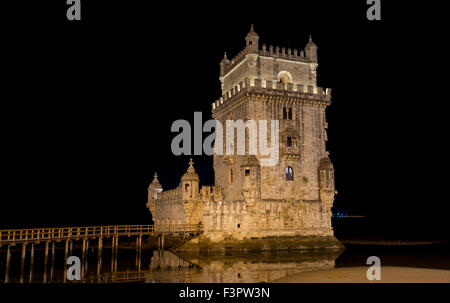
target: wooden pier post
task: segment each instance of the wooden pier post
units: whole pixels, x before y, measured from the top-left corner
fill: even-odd
[[[116,238],[112,237],[112,241],[111,245],[112,249],[111,254],[111,267],[110,271],[113,272],[114,266],[113,268],[114,262],[114,249],[115,239]]]
[[[138,263],[139,251],[139,240],[140,239],[136,238],[136,259],[135,263],[136,267],[138,267]]]
[[[69,255],[72,256],[73,248],[73,242],[71,239],[69,242]]]
[[[86,253],[85,258],[85,263],[84,270],[86,274],[88,271],[88,262],[89,256],[88,258],[89,248],[89,240],[90,239],[86,238],[86,246],[85,255]]]
[[[100,259],[102,255],[103,243],[103,239],[104,238],[100,237],[98,239],[98,256]]]
[[[52,243],[52,262],[54,262],[55,258],[55,244],[57,243],[53,242]]]
[[[85,259],[87,263],[89,251],[89,240],[87,237],[86,241],[85,254]]]
[[[138,249],[138,271],[140,274],[141,270],[141,262],[142,256],[141,258],[142,250],[142,234],[140,234],[138,238],[138,244],[139,248]]]
[[[50,276],[50,282],[52,282],[53,281],[54,273],[55,255],[55,247],[56,243],[54,242],[52,242],[52,257],[51,261]]]
[[[82,263],[84,263],[86,252],[86,238],[83,238],[82,241]]]
[[[34,243],[31,243],[31,249],[30,264],[29,281],[29,283],[31,283],[33,278],[33,274],[34,258]]]
[[[65,264],[66,264],[68,256],[69,246],[69,241],[68,238],[65,242],[65,254],[64,259],[65,261],[64,260]]]
[[[102,262],[102,258],[100,254],[97,260],[97,276],[99,279],[101,270]]]
[[[47,241],[45,242],[44,263],[44,270],[43,279],[43,283],[46,283],[47,281],[47,271],[48,255],[49,241]]]
[[[23,243],[22,246],[21,262],[21,268],[24,268],[25,263],[26,249],[26,243]]]
[[[161,237],[161,249],[164,250],[164,232]]]
[[[117,268],[118,256],[118,251],[119,241],[119,237],[117,234],[116,239],[115,253],[114,268],[114,272],[117,272]]]
[[[10,249],[11,245],[8,245],[7,252],[6,270],[5,275],[5,283],[8,283],[9,281],[9,275],[10,265],[11,257],[11,253]]]
[[[112,240],[111,246],[112,250],[111,252],[112,256],[113,256],[115,252],[115,238],[113,235]]]
[[[44,265],[47,265],[48,261],[48,255],[49,241],[46,241],[45,244],[44,260]]]
[[[24,268],[25,264],[26,250],[26,243],[23,243],[22,245],[21,262],[20,280],[20,283],[23,283],[24,277]]]
[[[100,237],[98,239],[98,250],[97,267],[97,277],[101,276],[100,275],[102,262],[102,253],[103,243],[103,239],[104,238]]]
[[[85,259],[86,243],[86,238],[83,238],[82,241],[82,253],[81,268],[82,266],[81,271],[81,280],[85,279],[84,278],[84,273]]]
[[[65,244],[64,262],[64,266],[63,281],[65,283],[67,279],[67,263],[69,247],[69,239],[66,239]]]

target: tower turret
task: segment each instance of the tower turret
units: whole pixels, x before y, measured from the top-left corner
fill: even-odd
[[[323,209],[322,209],[324,216],[325,214],[323,223],[328,227],[331,228],[331,214],[332,214],[331,210],[336,192],[335,189],[334,179],[335,181],[334,173],[334,169],[333,165],[330,160],[327,152],[327,156],[322,158],[319,165],[319,178],[320,198],[323,204]]]
[[[318,47],[317,46],[312,40],[312,38],[310,34],[309,40],[305,48],[306,53],[306,57],[310,62],[314,62],[316,63],[318,62],[317,51]]]
[[[157,173],[155,172],[153,181],[152,182],[149,186],[148,189],[148,194],[149,200],[152,199],[156,199],[157,193],[159,193],[163,191],[162,185],[159,182]]]
[[[163,191],[162,185],[159,182],[157,173],[155,172],[153,182],[149,185],[148,190],[148,199],[147,206],[153,214],[155,211],[155,202],[157,199],[157,194]]]
[[[229,61],[227,57],[226,52],[224,52],[224,56],[220,63],[220,75],[222,76],[224,73],[226,65],[229,64]]]
[[[199,193],[199,177],[197,173],[196,174],[195,169],[193,166],[194,163],[191,157],[190,159],[189,166],[186,173],[181,177],[182,189],[183,193],[182,194],[183,199],[186,200],[198,199]]]
[[[245,39],[246,41],[246,49],[250,52],[257,52],[259,47],[259,37],[255,31],[254,30],[253,25],[252,23],[250,31],[247,35]]]

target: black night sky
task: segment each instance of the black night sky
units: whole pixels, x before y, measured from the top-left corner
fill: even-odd
[[[175,134],[170,132],[171,123],[179,118],[193,121],[193,111],[202,111],[204,120],[210,119],[211,103],[220,96],[219,63],[225,50],[230,59],[244,47],[244,38],[253,23],[262,43],[300,49],[304,47],[310,33],[319,48],[318,85],[333,88],[333,104],[327,109],[328,129],[328,149],[336,170],[337,197],[334,206],[370,217],[370,230],[382,230],[386,237],[447,237],[448,198],[440,194],[448,178],[438,175],[447,160],[444,145],[446,138],[439,123],[444,123],[442,103],[446,102],[446,91],[436,72],[444,63],[436,58],[443,49],[439,45],[442,38],[431,23],[408,11],[408,6],[391,7],[389,1],[382,1],[382,21],[367,21],[365,1],[323,1],[263,3],[222,2],[218,5],[187,2],[177,4],[170,2],[157,7],[153,2],[82,1],[82,21],[77,23],[65,20],[66,2],[29,1],[18,4],[4,12],[8,17],[2,30],[2,144],[1,169],[3,176],[1,193],[0,228],[98,224],[151,224],[151,215],[146,208],[147,188],[156,170],[165,189],[174,188],[187,167],[189,156],[177,157],[171,154],[170,143]],[[195,156],[195,166],[203,184],[213,184],[212,157]]]

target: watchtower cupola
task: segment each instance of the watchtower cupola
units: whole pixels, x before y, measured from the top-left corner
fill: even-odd
[[[163,191],[162,185],[159,182],[157,173],[155,172],[153,181],[152,182],[149,186],[148,189],[148,196],[149,200],[158,198],[157,197],[157,194]]]
[[[317,52],[318,48],[316,44],[312,41],[312,38],[310,34],[309,40],[305,48],[306,54],[307,59],[311,62],[313,62],[317,63],[318,61]]]
[[[247,35],[245,39],[246,41],[246,49],[250,52],[258,52],[259,44],[259,37],[255,31],[254,30],[253,25],[252,23],[250,31]]]
[[[224,56],[220,63],[220,75],[223,75],[225,71],[225,68],[230,61],[228,60],[226,52],[224,52]]]
[[[194,163],[191,157],[190,159],[189,166],[186,173],[182,176],[181,181],[183,188],[182,187],[183,195],[182,193],[183,198],[188,200],[192,199],[196,199],[198,198],[199,190],[199,177],[197,173],[196,174],[195,169],[193,166]]]

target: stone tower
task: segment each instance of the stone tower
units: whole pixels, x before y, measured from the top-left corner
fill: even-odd
[[[331,210],[335,196],[334,179],[334,169],[326,151],[327,127],[325,109],[331,102],[331,91],[317,86],[318,47],[310,38],[304,50],[259,45],[259,37],[252,26],[245,39],[245,48],[229,61],[226,54],[220,63],[220,77],[222,96],[212,104],[212,117],[224,126],[222,138],[226,138],[226,121],[278,121],[279,130],[274,133],[269,126],[267,142],[271,145],[272,137],[279,143],[276,152],[278,161],[272,165],[262,165],[266,156],[260,153],[249,153],[249,144],[251,133],[245,128],[245,154],[226,153],[226,145],[236,147],[236,142],[224,142],[223,153],[215,152],[213,161],[215,176],[215,186],[204,186],[199,190],[199,180],[191,159],[188,169],[177,188],[162,192],[162,188],[156,178],[149,187],[149,199],[148,206],[152,213],[157,228],[167,224],[202,224],[203,234],[182,246],[180,250],[205,250],[209,251],[229,249],[245,250],[257,248],[264,249],[341,248],[341,244],[334,238],[331,222]]]
[[[212,105],[213,118],[225,125],[227,120],[279,120],[279,160],[276,166],[261,166],[262,155],[214,155],[215,189],[220,188],[224,196],[223,201],[207,204],[205,214],[205,235],[215,242],[224,239],[233,239],[242,240],[278,236],[333,236],[331,224],[331,209],[334,198],[334,170],[326,150],[326,128],[325,109],[330,103],[330,89],[325,90],[317,86],[316,73],[318,64],[317,55],[317,47],[310,37],[304,51],[263,45],[259,47],[259,37],[252,26],[246,38],[246,47],[231,60],[226,57],[220,62],[220,78],[223,96]],[[248,151],[248,133],[246,133],[246,151]]]

